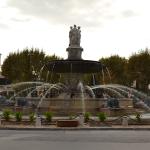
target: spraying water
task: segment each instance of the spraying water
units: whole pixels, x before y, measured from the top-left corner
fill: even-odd
[[[84,87],[82,82],[80,80],[77,87],[81,94],[81,98],[82,106],[82,113],[85,114],[85,104],[84,91]]]

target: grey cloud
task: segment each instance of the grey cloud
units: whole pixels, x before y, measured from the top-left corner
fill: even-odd
[[[122,16],[128,18],[126,17],[131,17],[139,15],[137,13],[131,10],[126,10],[122,12]]]
[[[11,21],[18,22],[22,22],[20,23],[25,22],[27,22],[31,20],[32,19],[27,18],[23,19],[17,18],[11,18]]]
[[[0,22],[0,28],[3,29],[8,29],[10,27],[8,25]]]
[[[58,23],[64,24],[71,23],[78,23],[82,25],[94,26],[101,25],[103,21],[107,15],[109,16],[108,10],[111,6],[114,0],[9,0],[8,2],[8,6],[17,8],[22,14],[27,16],[31,16],[48,20],[51,23],[57,24]]]

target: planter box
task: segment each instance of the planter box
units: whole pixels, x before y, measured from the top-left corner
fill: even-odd
[[[58,120],[57,123],[57,127],[77,127],[79,124],[77,120]]]

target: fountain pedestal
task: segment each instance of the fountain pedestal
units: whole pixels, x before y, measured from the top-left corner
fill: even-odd
[[[83,48],[79,47],[69,47],[65,50],[68,51],[68,60],[78,60],[82,59],[81,55],[82,55]]]

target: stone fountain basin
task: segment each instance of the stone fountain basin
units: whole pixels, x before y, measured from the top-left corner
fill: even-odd
[[[77,127],[79,124],[78,120],[58,120],[57,123],[57,127]]]
[[[74,73],[97,73],[101,71],[103,67],[104,68],[105,67],[101,62],[89,60],[53,60],[46,64],[47,69],[50,71],[57,73],[71,73],[69,72]]]

